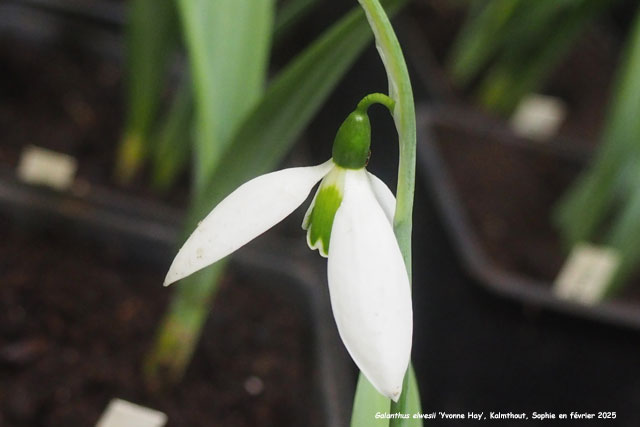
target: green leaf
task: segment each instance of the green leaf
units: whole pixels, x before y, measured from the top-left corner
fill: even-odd
[[[506,28],[510,20],[521,4],[523,0],[494,0],[482,4],[480,12],[476,15],[470,15],[455,42],[449,60],[449,67],[453,80],[459,85],[466,85],[482,68],[502,45]]]
[[[422,413],[422,406],[421,406],[419,389],[412,364],[411,363],[405,377],[406,387],[403,387],[405,394],[404,398],[401,398],[397,405],[392,405],[392,411],[397,411],[406,414],[410,414],[410,418],[394,419],[391,421],[390,426],[397,427],[408,427],[423,426],[423,419],[413,418],[413,415]]]
[[[568,248],[580,241],[592,239],[598,228],[616,206],[616,201],[627,197],[639,185],[636,178],[640,175],[633,172],[639,163],[640,149],[637,142],[640,138],[640,95],[640,10],[639,10],[618,72],[600,149],[593,164],[581,176],[558,204],[554,213],[554,220],[559,227]],[[628,180],[629,176],[635,179]]]
[[[160,101],[168,60],[179,39],[176,12],[173,0],[132,0],[129,9],[127,29],[127,109],[124,136],[119,148],[116,163],[116,176],[122,181],[128,181],[140,167],[147,154],[149,133],[157,111],[157,107]]]
[[[632,193],[628,201],[618,213],[609,232],[605,242],[606,246],[618,249],[621,261],[605,292],[604,298],[610,297],[623,287],[624,283],[634,271],[637,267],[640,256],[640,246],[638,243],[638,236],[640,236],[640,185],[636,184],[636,188]],[[638,176],[636,176],[636,183],[640,181]]]
[[[640,246],[637,241],[640,234],[640,147],[638,143],[640,139],[640,64],[640,10],[639,8],[618,76],[603,137],[603,144],[593,166],[588,169],[575,186],[564,198],[556,213],[556,220],[560,226],[567,243],[571,245],[583,240],[598,240],[599,235],[604,235],[603,244],[618,250],[621,258],[621,263],[608,286],[604,297],[610,297],[622,288],[629,276],[636,270],[640,256]]]
[[[375,418],[376,413],[390,413],[390,400],[378,392],[371,384],[364,375],[360,375],[358,381],[352,413],[351,423],[351,427],[387,427],[389,424],[389,420],[385,418]]]
[[[303,18],[309,14],[318,3],[318,0],[289,0],[284,2],[284,3],[278,12],[276,16],[274,27],[274,39],[277,40],[281,38],[285,34],[298,22]]]
[[[143,369],[147,385],[153,390],[160,390],[171,384],[179,382],[187,368],[198,343],[205,322],[211,310],[214,292],[226,266],[227,260],[221,260],[210,267],[199,271],[181,281],[179,285],[174,287],[169,309],[164,313],[152,349],[145,358]]]
[[[355,9],[337,22],[281,71],[272,82],[261,101],[245,119],[222,157],[220,165],[206,180],[206,187],[190,211],[191,224],[195,224],[231,191],[242,183],[273,168],[278,164],[319,109],[337,84],[371,40],[371,33],[363,12],[359,9]],[[384,2],[390,13],[396,13],[408,0],[389,0]]]
[[[171,107],[159,125],[159,129],[152,138],[152,182],[155,189],[159,191],[166,191],[174,182],[177,176],[187,166],[192,145],[193,107],[193,98],[190,78],[184,77],[174,97]]]
[[[232,143],[232,136],[247,113],[255,106],[264,89],[273,18],[273,0],[178,0],[185,34],[193,78],[196,109],[195,175],[196,189],[201,188],[205,178],[216,168],[223,152]]]
[[[412,366],[410,365],[405,378],[406,387],[404,387],[407,398],[403,400],[404,403],[400,406],[397,405],[391,406],[393,403],[387,398],[379,393],[370,383],[364,375],[360,374],[358,381],[352,412],[351,427],[388,426],[413,427],[422,425],[422,419],[417,418],[413,418],[413,414],[421,414],[422,408],[421,407],[420,396],[414,371]],[[376,413],[395,413],[410,414],[408,419],[401,418],[393,419],[375,418]]]
[[[507,37],[504,49],[494,64],[489,70],[478,90],[478,97],[481,103],[496,112],[507,115],[513,111],[522,97],[539,87],[553,68],[564,56],[573,43],[586,27],[604,8],[608,7],[612,3],[596,0],[565,0],[561,3],[543,2],[528,2],[520,8],[524,10],[514,19],[513,28],[506,32]]]

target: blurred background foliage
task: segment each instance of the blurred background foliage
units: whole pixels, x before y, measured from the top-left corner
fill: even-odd
[[[466,21],[459,33],[448,57],[446,69],[453,84],[463,90],[472,90],[474,100],[484,109],[505,117],[510,116],[525,96],[543,88],[549,76],[575,45],[578,38],[598,20],[616,7],[634,5],[635,2],[587,0],[533,1],[521,0],[470,1]],[[620,263],[607,289],[606,296],[612,295],[635,270],[640,259],[640,192],[639,158],[640,152],[640,62],[640,11],[627,37],[626,47],[620,60],[613,89],[608,104],[608,110],[599,148],[589,166],[559,203],[552,219],[559,231],[568,251],[580,242],[590,242],[616,249],[620,257]],[[575,69],[575,74],[585,70]]]

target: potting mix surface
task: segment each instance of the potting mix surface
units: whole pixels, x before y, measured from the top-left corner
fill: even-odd
[[[437,128],[437,148],[441,153],[463,209],[479,242],[481,249],[498,268],[548,283],[553,283],[568,257],[557,228],[552,221],[552,217],[557,204],[578,176],[583,163],[553,147],[536,146],[534,142],[501,141],[487,133],[467,131],[445,126]],[[615,297],[640,304],[640,284],[636,276]]]
[[[164,269],[142,263],[124,256],[120,246],[100,247],[62,233],[32,233],[0,216],[0,269],[2,276],[0,291],[0,426],[93,426],[111,399],[117,397],[165,412],[169,419],[168,426],[258,426],[311,425],[318,414],[312,400],[312,358],[309,320],[292,298],[275,289],[242,281],[231,275],[224,277],[201,341],[183,381],[167,391],[154,393],[146,388],[142,375],[142,366],[172,291],[162,287]]]

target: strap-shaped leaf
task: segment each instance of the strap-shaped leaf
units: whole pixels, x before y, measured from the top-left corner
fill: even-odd
[[[352,427],[389,427],[389,420],[385,418],[375,418],[376,413],[390,413],[390,400],[378,392],[371,384],[364,375],[360,374],[358,380],[350,425]]]
[[[161,96],[168,58],[174,49],[179,38],[175,5],[173,0],[132,0],[128,12],[127,35],[127,112],[124,138],[119,147],[116,172],[119,179],[126,181],[136,172],[143,162],[147,148],[148,138]]]
[[[178,0],[191,67],[196,106],[195,175],[196,189],[200,188],[204,180],[217,165],[224,150],[230,143],[235,129],[260,98],[264,89],[274,10],[273,0]]]
[[[497,112],[505,115],[511,113],[525,94],[537,89],[554,67],[565,55],[574,42],[592,20],[604,9],[610,6],[611,2],[603,2],[596,0],[563,0],[565,4],[548,2],[530,2],[521,7],[523,13],[513,23],[514,28],[506,33],[507,41],[503,50],[496,62],[489,70],[478,90],[478,97],[482,104]]]
[[[619,69],[615,88],[603,137],[603,144],[594,163],[585,173],[570,192],[565,196],[556,213],[556,219],[568,244],[573,245],[583,240],[600,241],[599,236],[603,236],[602,243],[618,250],[621,257],[621,263],[607,288],[604,298],[616,293],[636,269],[640,258],[640,247],[637,242],[640,231],[640,149],[638,145],[640,138],[640,77],[640,8],[636,16],[623,61]]]
[[[187,167],[192,145],[193,113],[193,101],[191,80],[184,75],[170,109],[165,113],[151,139],[152,171],[152,184],[157,191],[167,191],[180,173]]]
[[[191,224],[195,223],[233,189],[249,179],[273,168],[278,164],[324,102],[331,92],[372,38],[364,13],[358,7],[336,23],[277,75],[260,102],[246,118],[223,155],[219,165],[206,181],[206,188],[198,196],[195,206],[190,212]],[[388,13],[394,13],[408,0],[388,0],[382,3],[388,7]]]
[[[290,0],[283,3],[277,13],[274,25],[274,40],[278,40],[300,21],[304,17],[308,15],[314,8],[318,4],[318,0]]]
[[[566,243],[569,247],[580,241],[590,239],[604,220],[610,215],[616,199],[628,196],[629,192],[634,192],[638,185],[635,179],[640,175],[634,170],[637,166],[640,153],[637,142],[640,137],[640,123],[637,119],[640,113],[640,27],[640,10],[639,10],[631,33],[623,60],[620,65],[605,127],[602,138],[603,142],[593,164],[579,179],[561,201],[555,212],[555,221],[562,233]],[[631,183],[625,184],[628,176],[632,177]]]
[[[502,45],[504,32],[514,14],[524,0],[496,0],[489,2],[474,2],[468,18],[456,40],[450,55],[448,67],[455,82],[462,86],[466,85],[493,56]],[[473,13],[475,9],[479,9],[477,13]]]

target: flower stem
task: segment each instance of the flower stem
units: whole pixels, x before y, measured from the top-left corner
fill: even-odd
[[[393,114],[394,109],[395,105],[395,101],[388,96],[384,94],[380,93],[373,93],[366,96],[359,102],[357,106],[357,110],[364,113],[371,105],[375,104],[379,104],[383,105]]]
[[[389,97],[396,102],[392,111],[399,138],[399,151],[398,184],[396,194],[397,203],[394,218],[394,230],[410,279],[411,277],[411,239],[413,203],[415,180],[416,146],[416,127],[415,110],[411,85],[407,68],[400,45],[386,13],[378,0],[358,0],[365,12],[376,41],[376,45],[386,70],[389,83]],[[415,413],[421,410],[418,390],[411,364],[403,381],[403,390],[397,403],[391,402],[390,412]],[[422,426],[421,419],[394,419],[390,420],[390,426]],[[354,412],[358,410],[357,402],[364,400],[356,396],[354,407]],[[369,414],[370,419],[374,419],[374,414]]]

